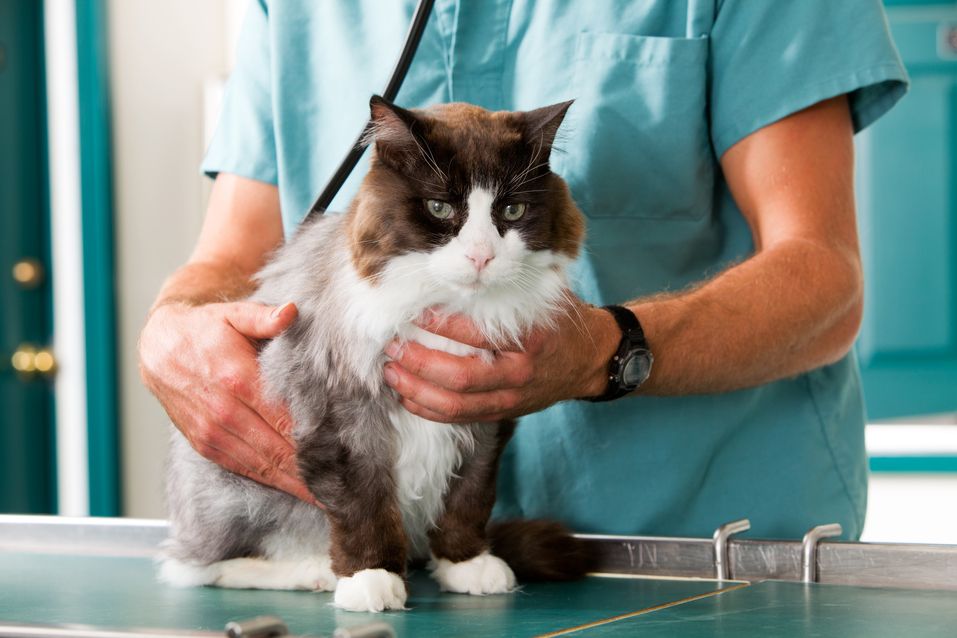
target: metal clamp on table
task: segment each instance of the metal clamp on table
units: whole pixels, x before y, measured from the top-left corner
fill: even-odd
[[[739,520],[727,523],[717,528],[713,535],[715,578],[718,580],[730,580],[730,563],[728,555],[728,542],[733,535],[750,530],[750,523],[749,519],[741,519]]]
[[[818,582],[819,575],[818,570],[818,544],[823,538],[839,537],[843,532],[842,526],[836,523],[817,526],[808,531],[803,538],[802,543],[802,580],[807,583]]]
[[[260,616],[248,620],[240,621],[233,621],[226,624],[225,631],[228,638],[275,638],[288,635],[288,628],[284,622],[279,618],[272,616]]]

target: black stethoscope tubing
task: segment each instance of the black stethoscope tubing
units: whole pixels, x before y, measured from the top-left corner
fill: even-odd
[[[418,4],[403,47],[388,84],[382,95],[388,102],[394,102],[413,59],[430,16],[434,0],[419,0]],[[366,137],[372,126],[371,118],[366,124],[353,146],[330,179],[306,215],[304,222],[313,218],[324,213],[358,162],[368,145]]]

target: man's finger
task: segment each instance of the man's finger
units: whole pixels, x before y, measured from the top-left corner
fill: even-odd
[[[228,399],[226,413],[218,416],[224,417],[222,424],[223,440],[209,444],[220,449],[224,454],[238,462],[247,470],[241,474],[263,484],[279,489],[310,503],[319,504],[300,478],[295,449],[292,443],[278,432],[258,414],[237,398]],[[229,466],[230,471],[238,471]]]
[[[507,387],[520,387],[526,384],[531,373],[517,356],[509,353],[496,359],[493,365],[476,356],[458,356],[428,348],[416,342],[408,342],[400,347],[391,343],[386,352],[391,358],[411,373],[444,388],[458,392],[471,392],[492,390]]]
[[[308,503],[322,507],[299,477],[281,469],[271,470],[271,461],[243,440],[231,432],[225,431],[222,439],[214,443],[210,443],[205,446],[207,458],[228,470],[251,479],[259,483],[288,493]]]
[[[298,475],[298,467],[296,461],[296,450],[291,441],[278,432],[254,410],[239,398],[232,397],[224,399],[225,405],[219,414],[211,415],[212,419],[220,421],[219,425],[228,433],[256,452],[256,456],[271,459],[271,465],[282,471],[292,475]]]
[[[491,351],[504,349],[508,344],[495,344],[489,341],[477,326],[467,316],[456,314],[448,315],[429,310],[416,323],[423,329],[445,337],[451,340],[477,348]]]
[[[450,422],[447,418],[442,415],[432,411],[406,398],[402,398],[400,402],[403,407],[409,412],[424,419],[441,424],[449,424]]]
[[[298,313],[296,306],[291,302],[278,306],[271,306],[250,302],[234,302],[225,305],[225,320],[240,333],[251,339],[270,339],[279,335],[292,324]]]
[[[385,377],[387,383],[403,397],[440,416],[437,422],[450,423],[461,423],[490,420],[517,407],[518,403],[518,395],[512,390],[497,390],[479,393],[463,394],[447,390],[413,375],[398,364],[393,362],[386,365]]]
[[[260,370],[254,357],[241,363],[231,382],[227,383],[227,389],[275,430],[290,441],[293,425],[291,417],[286,407],[280,403],[270,401],[265,395],[260,375]]]

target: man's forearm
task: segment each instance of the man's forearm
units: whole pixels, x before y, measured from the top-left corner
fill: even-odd
[[[655,357],[654,372],[638,393],[660,395],[725,392],[789,377],[834,361],[845,354],[854,340],[860,321],[862,290],[860,268],[854,257],[809,241],[790,240],[767,249],[728,270],[702,286],[683,293],[638,300],[627,304],[641,320]]]
[[[189,305],[197,305],[236,300],[247,296],[256,288],[250,276],[241,269],[227,262],[198,261],[188,263],[172,274],[165,282],[154,304],[152,309],[172,303],[181,303]]]
[[[268,257],[283,241],[283,234],[278,190],[277,186],[221,172],[214,182],[203,227],[189,262],[166,280],[153,306],[153,310],[161,306],[176,303],[195,305],[238,300],[248,296],[254,289],[252,277],[265,263]]]

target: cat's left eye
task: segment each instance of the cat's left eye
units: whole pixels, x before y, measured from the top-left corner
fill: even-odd
[[[451,218],[454,212],[452,205],[447,202],[432,199],[428,199],[425,203],[428,211],[436,218],[445,220]]]
[[[527,206],[525,203],[514,203],[506,206],[503,210],[503,217],[509,221],[515,221],[521,218],[525,213]]]

